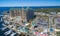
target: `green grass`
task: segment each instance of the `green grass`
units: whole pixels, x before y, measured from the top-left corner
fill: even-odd
[[[60,32],[57,32],[57,36],[60,36]]]

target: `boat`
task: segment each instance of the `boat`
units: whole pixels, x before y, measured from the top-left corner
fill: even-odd
[[[6,26],[3,22],[2,26]]]
[[[3,27],[2,30],[3,32],[6,28],[7,30],[7,27]]]
[[[17,33],[11,32],[13,33],[9,36],[13,36]]]
[[[12,31],[13,30],[10,30],[4,33],[5,35],[9,35]]]

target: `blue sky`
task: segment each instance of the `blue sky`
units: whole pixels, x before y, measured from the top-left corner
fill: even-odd
[[[12,6],[60,6],[60,0],[0,0],[0,7],[4,7],[7,6],[5,7],[9,6],[7,7]]]

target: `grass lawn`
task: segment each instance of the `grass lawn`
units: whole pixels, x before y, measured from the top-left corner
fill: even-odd
[[[57,32],[57,36],[60,36],[60,32]],[[60,28],[56,28],[59,30],[60,30]]]

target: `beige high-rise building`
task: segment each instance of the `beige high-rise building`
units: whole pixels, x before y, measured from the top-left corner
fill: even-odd
[[[22,20],[25,20],[26,18],[26,12],[24,8],[22,6],[21,16]]]
[[[4,11],[3,14],[6,15],[8,14],[7,11]]]
[[[10,15],[11,17],[20,16],[20,12],[19,9],[13,9],[11,10],[10,11]]]

